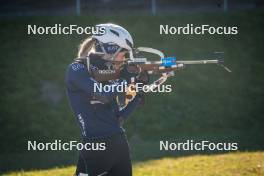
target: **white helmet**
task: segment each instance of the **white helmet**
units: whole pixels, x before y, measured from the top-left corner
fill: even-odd
[[[95,26],[100,27],[106,28],[105,29],[105,33],[103,34],[95,34],[91,37],[95,39],[104,44],[114,44],[118,45],[121,49],[125,49],[129,51],[131,51],[133,47],[133,40],[129,32],[121,26],[110,23],[105,23],[107,24],[100,24]]]

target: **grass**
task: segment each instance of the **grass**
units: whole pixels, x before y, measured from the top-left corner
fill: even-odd
[[[190,176],[200,176],[198,175],[207,176],[242,176],[260,176],[264,174],[264,152],[259,152],[249,153],[234,153],[217,155],[193,156],[177,158],[165,158],[157,160],[154,160],[135,165],[134,170],[136,176]]]
[[[136,176],[260,176],[264,175],[264,152],[237,152],[233,153],[214,155],[197,155],[185,157],[170,157],[159,159],[151,160],[144,162],[137,163],[133,165],[133,175]],[[76,167],[70,166],[71,167],[60,168],[56,168],[45,170],[39,170],[24,172],[23,171],[17,172],[12,172],[2,176],[43,176],[50,175],[63,176],[67,176],[72,175]]]

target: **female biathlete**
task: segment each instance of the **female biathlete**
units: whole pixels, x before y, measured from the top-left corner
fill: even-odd
[[[83,142],[88,147],[84,148],[80,151],[79,157],[75,174],[77,176],[132,176],[132,169],[128,143],[122,124],[128,116],[140,103],[143,97],[143,93],[138,93],[124,108],[120,108],[123,94],[117,91],[114,86],[112,91],[95,91],[94,86],[100,84],[107,85],[118,85],[126,82],[130,83],[132,77],[135,82],[148,82],[148,77],[146,76],[131,74],[124,65],[125,61],[125,55],[133,49],[133,41],[131,36],[127,30],[120,26],[108,23],[97,25],[99,27],[103,27],[105,30],[104,34],[93,35],[80,44],[78,53],[78,57],[74,62],[69,65],[66,76],[67,92],[68,98],[72,109],[79,123],[81,131]],[[98,76],[107,77],[107,74],[115,74],[118,70],[120,78],[108,81],[99,81]]]

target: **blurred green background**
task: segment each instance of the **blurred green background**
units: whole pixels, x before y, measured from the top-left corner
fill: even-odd
[[[165,83],[173,85],[173,91],[169,93],[147,94],[145,106],[134,112],[125,125],[126,131],[131,144],[133,162],[169,155],[187,155],[192,153],[165,153],[159,151],[159,139],[177,140],[181,141],[189,139],[201,140],[238,142],[239,150],[263,150],[264,146],[263,136],[264,128],[263,108],[264,102],[264,70],[263,51],[264,41],[263,26],[264,10],[224,12],[205,12],[170,15],[144,16],[118,16],[44,17],[0,18],[0,48],[1,54],[0,71],[1,79],[0,90],[1,94],[0,103],[0,171],[37,168],[74,164],[77,157],[77,152],[27,152],[27,140],[35,140],[39,142],[53,142],[56,138],[65,141],[80,139],[79,128],[68,104],[65,87],[64,78],[67,67],[76,56],[78,46],[88,35],[27,35],[27,24],[35,24],[41,26],[53,26],[57,23],[63,26],[74,24],[85,27],[107,22],[116,23],[126,28],[133,35],[136,46],[145,46],[160,49],[168,56],[176,56],[178,60],[197,59],[203,59],[209,57],[215,51],[225,51],[225,64],[232,69],[232,73],[228,73],[220,67],[213,65],[188,66],[185,70],[178,71],[175,76]],[[167,24],[173,26],[185,26],[189,23],[196,25],[208,24],[212,26],[238,26],[239,33],[235,35],[159,35],[159,24]]]

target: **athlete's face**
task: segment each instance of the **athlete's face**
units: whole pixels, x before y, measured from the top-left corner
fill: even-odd
[[[125,54],[128,52],[123,51],[125,52],[119,52],[116,56],[115,61],[120,62],[124,62],[125,60]]]
[[[115,60],[115,65],[118,70],[124,63],[125,61],[125,56],[127,52],[123,51],[124,52],[120,52],[116,55]]]

